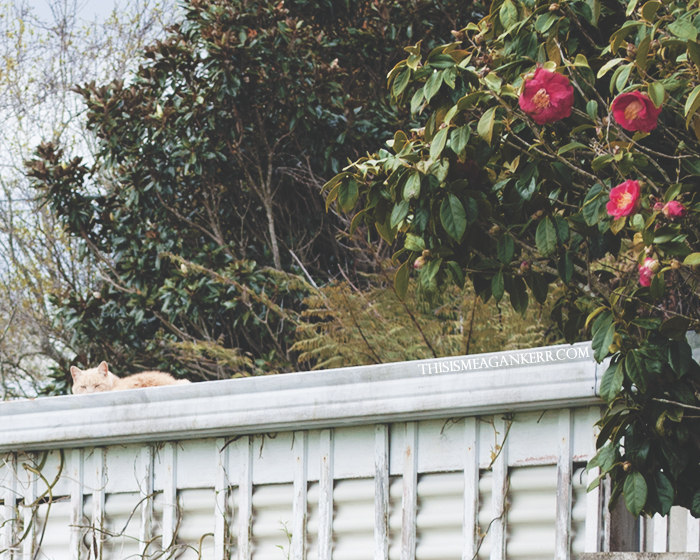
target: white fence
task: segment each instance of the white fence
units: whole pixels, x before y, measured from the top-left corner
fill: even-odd
[[[601,371],[592,359],[589,343],[493,354],[88,395],[60,397],[0,404],[0,452],[6,453],[0,473],[1,560],[167,558],[233,560],[373,560],[570,559],[582,552],[605,551],[610,545],[610,517],[604,513],[602,492],[585,493],[591,475],[584,472],[585,461],[595,452],[593,424],[601,413],[596,387]],[[682,518],[683,539],[698,546],[697,526]],[[649,525],[641,540],[661,527]]]

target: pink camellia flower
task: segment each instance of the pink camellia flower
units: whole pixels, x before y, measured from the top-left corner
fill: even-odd
[[[653,209],[653,210],[658,212],[662,212],[664,207],[664,203],[660,201],[658,201],[654,204]]]
[[[639,272],[639,282],[642,286],[649,287],[651,283],[653,277],[658,270],[659,266],[658,262],[652,258],[646,258],[644,264],[638,266]]]
[[[637,180],[627,180],[612,189],[611,189],[609,202],[606,205],[607,213],[617,219],[621,217],[630,215],[636,210],[640,197],[640,186]]]
[[[618,95],[612,102],[611,111],[616,122],[623,128],[629,131],[636,131],[649,132],[656,128],[658,117],[662,109],[661,107],[657,108],[647,94],[635,91]]]
[[[552,123],[570,115],[574,99],[574,90],[566,76],[539,67],[535,72],[533,77],[525,82],[519,101],[520,108],[532,118],[538,124]]]
[[[685,216],[686,212],[686,208],[680,203],[674,200],[672,200],[664,205],[662,211],[665,216],[670,219],[679,218]]]

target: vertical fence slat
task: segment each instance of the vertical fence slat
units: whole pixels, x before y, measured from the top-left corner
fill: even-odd
[[[332,542],[333,502],[334,460],[334,435],[333,430],[327,429],[320,432],[320,443],[319,447],[320,463],[319,486],[319,501],[318,505],[319,515],[318,546],[318,560],[331,560]]]
[[[164,551],[176,544],[176,530],[178,522],[177,479],[177,442],[166,443],[162,451],[164,469],[163,486],[163,506],[162,549]],[[169,557],[167,553],[165,556]]]
[[[688,552],[700,552],[700,520],[692,516],[689,511],[687,511],[686,532],[686,546],[685,550]]]
[[[10,453],[5,460],[6,471],[8,474],[3,486],[3,508],[4,526],[2,527],[3,543],[2,550],[6,550],[0,556],[0,560],[11,560],[12,554],[11,547],[15,545],[17,513],[17,459],[15,453]]]
[[[101,560],[104,540],[105,500],[105,490],[107,481],[105,463],[106,465],[106,448],[96,448],[93,453],[94,483],[94,487],[92,490],[92,519],[91,521],[93,529],[91,537],[93,549],[93,555],[96,560]]]
[[[492,511],[493,519],[490,530],[492,547],[490,556],[490,560],[505,560],[506,556],[506,505],[508,485],[508,440],[506,436],[507,426],[506,421],[497,415],[494,419],[494,428],[499,435],[501,448],[497,451],[498,455],[492,467]]]
[[[216,440],[216,447],[218,458],[215,485],[215,497],[216,505],[214,514],[215,516],[214,535],[215,547],[214,556],[215,560],[225,560],[226,556],[226,532],[227,514],[226,516],[228,487],[229,449],[224,438],[220,438]]]
[[[250,560],[252,551],[251,547],[252,527],[252,492],[253,488],[252,477],[253,447],[253,436],[246,436],[241,439],[241,448],[239,469],[239,511],[238,560]]]
[[[153,446],[149,445],[145,445],[142,449],[140,455],[142,480],[140,481],[141,517],[139,536],[139,553],[144,557],[151,545],[152,522],[153,512],[153,473],[154,457]]]
[[[375,495],[374,499],[375,515],[375,523],[374,534],[375,538],[374,555],[374,560],[388,560],[388,530],[389,508],[389,432],[388,425],[382,424],[375,426]]]
[[[657,514],[652,517],[653,528],[652,526],[652,548],[651,552],[659,553],[660,552],[668,552],[668,517],[663,517]]]
[[[37,507],[34,503],[37,498],[37,475],[26,469],[27,485],[24,491],[23,504],[24,502],[23,520],[25,530],[23,534],[24,538],[22,545],[23,560],[34,560],[34,550],[37,521],[38,523]]]
[[[601,485],[592,490],[586,494],[586,507],[584,552],[600,552],[600,525],[602,514],[602,498]],[[600,418],[600,408],[596,406],[589,408],[588,425],[593,426]],[[596,448],[595,444],[597,437],[598,430],[594,430],[589,439],[589,460],[592,459],[596,452]],[[588,471],[587,478],[587,487],[600,475],[600,469],[596,467]]]
[[[306,548],[307,493],[308,449],[308,431],[294,432],[294,489],[292,523],[292,535],[290,560],[304,560]]]
[[[557,470],[557,489],[555,531],[555,560],[570,560],[570,543],[572,496],[572,461],[573,457],[572,440],[572,410],[564,409],[559,412],[558,431],[559,436]]]
[[[70,505],[71,509],[70,518],[70,558],[73,560],[79,560],[80,556],[83,509],[84,469],[84,449],[73,449],[71,453],[71,465],[70,469],[71,483],[71,494]]]
[[[414,560],[416,547],[416,525],[417,503],[417,462],[418,428],[417,422],[407,422],[405,427],[404,458],[404,465],[402,479],[402,520],[401,543],[401,560]]]
[[[465,447],[464,460],[464,504],[462,560],[472,560],[477,550],[477,541],[479,482],[479,458],[478,435],[478,418],[465,418],[464,433],[464,443]]]

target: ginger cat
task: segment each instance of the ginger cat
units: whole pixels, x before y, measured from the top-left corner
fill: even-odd
[[[98,367],[82,370],[72,365],[70,369],[73,380],[72,393],[77,394],[85,394],[118,390],[171,385],[190,384],[189,380],[177,380],[168,373],[157,371],[147,371],[120,378],[109,371],[108,365],[104,360]]]

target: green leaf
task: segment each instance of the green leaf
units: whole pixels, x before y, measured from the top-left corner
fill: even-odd
[[[601,67],[597,74],[598,79],[602,77],[610,70],[618,64],[626,60],[625,58],[616,58],[609,61]]]
[[[665,90],[663,86],[660,82],[651,82],[647,89],[649,97],[657,108],[661,107],[664,101],[665,97]]]
[[[497,107],[492,107],[485,112],[480,119],[477,126],[477,133],[490,145],[491,145],[494,126],[495,125],[496,111]]]
[[[350,180],[342,183],[338,192],[338,203],[342,211],[347,212],[353,209],[358,199],[358,184],[352,177]]]
[[[352,236],[357,228],[364,218],[367,211],[365,208],[356,213],[352,220],[350,228],[350,235]]]
[[[447,139],[449,128],[446,127],[439,130],[433,138],[431,142],[430,151],[430,158],[435,161],[439,160],[441,154],[445,146]]]
[[[648,22],[653,23],[656,13],[663,3],[655,0],[650,0],[646,2],[642,8],[641,13],[642,17]]]
[[[688,41],[687,45],[687,49],[688,55],[693,62],[694,62],[696,66],[700,67],[700,44],[694,41]]]
[[[537,228],[535,241],[538,249],[543,256],[547,257],[556,252],[557,244],[557,230],[550,216],[546,216],[540,223]]]
[[[465,125],[458,128],[453,129],[450,136],[450,146],[453,151],[459,156],[462,154],[468,143],[470,136],[470,130],[468,125]]]
[[[414,94],[411,100],[410,106],[411,108],[411,113],[415,115],[421,107],[423,103],[424,97],[424,89],[420,87]]]
[[[592,149],[588,146],[579,142],[571,142],[557,151],[557,155],[561,155],[572,150],[577,149],[581,149],[590,150]]]
[[[628,511],[635,517],[639,516],[647,500],[647,485],[641,473],[637,472],[633,472],[627,476],[624,484],[623,493]]]
[[[451,238],[458,242],[466,231],[467,223],[466,214],[463,206],[457,197],[450,193],[448,193],[447,197],[443,200],[440,211],[441,222],[445,230]]]
[[[667,29],[678,38],[695,41],[698,35],[698,31],[689,19],[683,18],[684,19],[679,19],[668,25]]]
[[[400,266],[395,275],[394,282],[394,286],[396,293],[400,300],[404,300],[408,289],[409,279],[409,261],[406,261]]]
[[[596,361],[600,363],[609,353],[609,347],[612,343],[614,337],[615,331],[614,317],[610,311],[606,311],[599,316],[595,321],[592,328],[592,347],[594,351],[594,357]]]
[[[675,499],[675,492],[673,486],[667,477],[667,476],[662,473],[657,471],[654,476],[656,484],[656,489],[659,499],[661,507],[661,511],[659,512],[662,516],[666,516],[669,513]]]
[[[502,82],[498,76],[492,72],[488,73],[483,79],[484,84],[491,90],[500,95],[501,90]]]
[[[600,395],[603,400],[608,403],[612,402],[619,393],[621,391],[624,378],[622,367],[620,362],[618,362],[609,366],[603,375],[600,387]]]
[[[510,295],[510,301],[514,310],[522,315],[526,312],[529,302],[529,298],[527,292],[525,281],[520,277],[516,276],[512,278],[512,285],[509,293]]]
[[[684,259],[683,264],[689,266],[691,266],[700,265],[700,253],[691,253]]]
[[[663,322],[659,328],[659,330],[663,335],[675,340],[685,340],[687,331],[691,324],[690,320],[680,316],[675,316]]]
[[[398,98],[403,92],[406,88],[409,82],[411,74],[411,71],[408,67],[397,76],[392,85],[392,93],[395,98]]]
[[[586,111],[588,115],[591,120],[596,121],[597,117],[598,104],[596,100],[592,100],[588,102],[586,107]]]
[[[498,271],[498,272],[493,278],[491,284],[491,291],[493,296],[499,303],[504,294],[504,280],[502,271]]]
[[[546,301],[549,285],[543,275],[531,270],[529,275],[524,278],[535,299],[538,303],[542,304]]]
[[[684,114],[686,117],[686,128],[690,121],[690,120],[700,107],[700,85],[697,85],[692,91],[689,95],[684,108]]]
[[[392,228],[386,223],[375,222],[375,227],[380,236],[389,244],[392,244],[396,236],[397,228]]]
[[[500,9],[499,14],[501,21],[505,29],[509,29],[512,25],[518,21],[518,14],[517,9],[511,0],[505,0],[502,5]]]
[[[413,198],[417,198],[419,196],[421,187],[421,176],[418,171],[414,171],[408,178],[404,187],[403,193],[403,197],[404,201],[408,201]]]
[[[409,202],[403,199],[400,203],[396,204],[392,210],[389,223],[390,228],[395,229],[398,225],[398,224],[406,218],[409,212]]]
[[[404,246],[407,250],[415,252],[421,252],[426,249],[425,242],[423,238],[410,233],[407,233],[405,241]]]
[[[629,352],[625,358],[625,369],[630,379],[637,387],[640,391],[646,391],[646,370],[644,362],[645,358],[640,353],[638,349],[634,349]]]
[[[558,261],[557,267],[560,277],[565,284],[569,284],[571,281],[573,273],[573,262],[571,258],[570,253],[566,252]]]
[[[423,89],[425,97],[426,103],[429,103],[432,98],[439,90],[442,83],[442,71],[434,71],[433,73],[427,81]]]
[[[693,496],[690,512],[696,518],[700,518],[700,490],[698,490]]]
[[[514,244],[513,240],[509,234],[505,234],[498,240],[497,247],[497,254],[498,258],[501,262],[505,264],[509,264],[513,258],[514,252]]]

